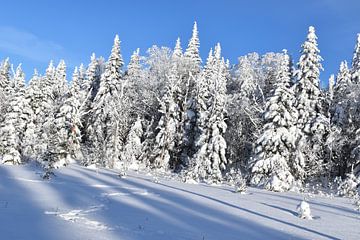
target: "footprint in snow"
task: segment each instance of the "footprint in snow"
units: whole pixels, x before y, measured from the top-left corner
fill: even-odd
[[[98,230],[111,230],[113,229],[109,227],[101,222],[89,219],[86,215],[92,212],[98,211],[104,209],[104,205],[98,205],[96,206],[92,206],[87,209],[76,209],[68,211],[63,212],[58,209],[54,211],[45,211],[46,216],[47,215],[53,215],[57,216],[66,221],[68,221],[80,224],[84,226],[89,229]]]

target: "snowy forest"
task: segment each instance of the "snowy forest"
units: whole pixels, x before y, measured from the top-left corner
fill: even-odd
[[[334,188],[339,195],[358,197],[360,178],[360,35],[358,35],[351,64],[344,61],[340,63],[339,71],[329,79],[327,89],[320,88],[320,74],[322,70],[322,58],[318,47],[315,29],[312,25],[304,36],[304,42],[299,48],[301,55],[298,60],[292,58],[287,51],[263,54],[251,53],[239,57],[237,63],[231,63],[223,57],[219,43],[210,50],[206,60],[201,59],[199,52],[200,42],[196,21],[187,47],[183,49],[181,41],[177,39],[173,48],[153,46],[143,55],[136,48],[128,65],[124,66],[120,45],[120,38],[116,35],[108,60],[92,54],[89,64],[76,67],[71,77],[66,76],[66,61],[62,60],[55,66],[51,60],[44,74],[36,72],[27,81],[20,65],[14,67],[8,59],[3,59],[0,68],[0,158],[1,164],[16,165],[32,162],[40,163],[45,169],[44,178],[51,178],[53,169],[61,167],[75,161],[83,165],[116,169],[122,177],[129,170],[143,169],[156,172],[170,172],[177,175],[185,182],[232,183],[241,191],[249,185],[280,192],[312,186],[319,188]]]

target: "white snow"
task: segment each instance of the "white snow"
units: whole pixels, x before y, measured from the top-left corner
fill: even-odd
[[[145,173],[129,172],[126,178],[119,178],[117,172],[103,169],[94,170],[71,163],[68,167],[55,170],[55,177],[48,181],[43,181],[38,168],[32,165],[10,166],[0,165],[0,239],[94,239],[99,240],[136,239],[184,240],[252,239],[359,239],[360,213],[354,210],[351,199],[313,195],[307,201],[311,206],[313,221],[307,221],[299,218],[296,209],[304,196],[297,193],[276,193],[249,187],[246,195],[234,193],[233,187],[220,185],[212,186],[201,184],[189,184],[159,176],[159,183],[153,183],[153,177]]]

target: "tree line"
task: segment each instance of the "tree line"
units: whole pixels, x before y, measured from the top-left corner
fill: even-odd
[[[77,161],[86,166],[92,165],[117,169],[124,175],[128,169],[146,168],[161,171],[172,171],[177,173],[185,180],[212,182],[220,182],[229,178],[246,180],[248,184],[276,191],[287,191],[310,182],[328,182],[340,177],[360,181],[360,35],[358,35],[351,66],[345,61],[341,62],[338,74],[329,78],[329,87],[325,89],[320,88],[321,58],[314,26],[310,26],[305,40],[301,47],[301,55],[296,64],[286,50],[280,53],[267,53],[263,55],[252,53],[239,57],[238,63],[232,64],[222,56],[220,43],[211,48],[204,64],[199,53],[200,44],[196,21],[187,48],[183,51],[180,40],[176,40],[175,48],[153,46],[141,57],[139,49],[135,50],[125,71],[119,40],[117,34],[108,61],[93,54],[87,68],[82,64],[76,68],[69,83],[66,74],[66,64],[62,59],[55,68],[52,60],[42,76],[36,70],[27,85],[20,65],[14,70],[8,59],[2,60],[0,69],[0,158],[2,163],[15,165],[33,161],[41,163],[47,171]]]

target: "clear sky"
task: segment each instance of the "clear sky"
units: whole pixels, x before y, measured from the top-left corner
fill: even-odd
[[[237,57],[255,51],[262,54],[271,51],[277,52],[286,48],[297,62],[300,47],[306,36],[308,25],[316,26],[319,44],[325,70],[320,77],[325,84],[331,73],[336,72],[341,60],[351,60],[357,34],[360,30],[360,0],[354,0],[163,0],[101,0],[97,1],[93,0],[1,0],[0,7],[0,60],[8,56],[14,64],[22,63],[28,79],[32,74],[34,68],[38,68],[42,74],[50,59],[54,59],[56,63],[62,58],[66,61],[70,74],[74,67],[82,62],[87,65],[92,51],[107,58],[112,46],[114,35],[118,33],[122,42],[122,54],[127,63],[133,50],[139,47],[142,55],[153,45],[173,47],[178,36],[182,39],[182,47],[185,48],[191,35],[192,26],[194,21],[198,22],[202,58],[205,59],[210,48],[218,42],[221,43],[224,57],[230,59],[231,63],[237,63]]]

